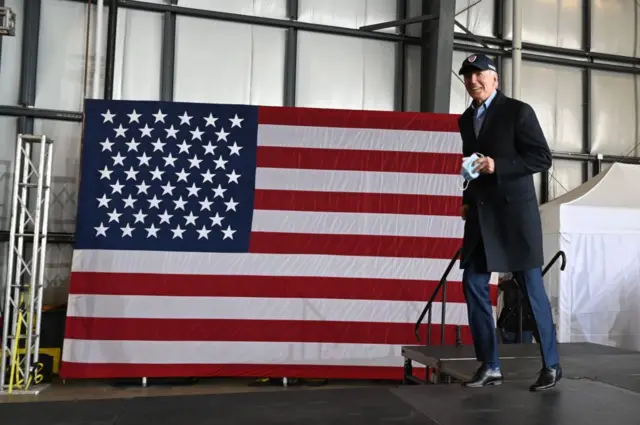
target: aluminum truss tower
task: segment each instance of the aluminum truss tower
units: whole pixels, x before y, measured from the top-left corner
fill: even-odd
[[[12,392],[32,394],[39,392],[43,387],[39,385],[42,376],[40,372],[42,365],[38,363],[45,264],[53,150],[53,141],[45,136],[28,135],[18,134],[14,167],[10,232],[4,305],[3,311],[2,354],[0,358],[0,392]],[[31,250],[25,246],[30,243]]]

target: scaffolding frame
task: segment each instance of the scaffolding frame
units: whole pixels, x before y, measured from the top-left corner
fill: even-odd
[[[44,135],[34,135],[18,134],[14,166],[10,230],[3,312],[2,349],[0,357],[0,392],[33,394],[41,391],[46,386],[40,385],[42,364],[38,362],[39,358],[44,276],[47,242],[48,220],[52,174],[53,140]],[[25,246],[30,240],[32,244],[30,251]]]

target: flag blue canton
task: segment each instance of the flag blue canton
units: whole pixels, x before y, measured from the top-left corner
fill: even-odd
[[[255,182],[258,121],[258,106],[168,102],[87,100],[85,106],[85,123],[75,249],[94,249],[217,252],[248,252],[250,240]]]

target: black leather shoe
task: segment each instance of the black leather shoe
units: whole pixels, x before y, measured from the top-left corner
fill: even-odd
[[[471,380],[463,383],[464,387],[477,388],[483,387],[487,385],[500,385],[503,381],[503,377],[502,373],[500,369],[489,369],[485,366],[481,366],[478,370],[474,375]]]
[[[541,370],[538,378],[536,382],[530,387],[530,391],[534,392],[546,390],[554,387],[558,381],[562,378],[562,370],[559,365],[554,368],[550,368],[546,367]]]

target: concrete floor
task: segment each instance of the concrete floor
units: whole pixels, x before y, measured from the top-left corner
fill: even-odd
[[[319,391],[329,389],[361,387],[390,387],[397,386],[401,382],[347,381],[330,381],[325,385],[320,386],[298,385],[293,385],[286,387],[273,385],[267,386],[250,386],[252,379],[230,378],[213,378],[209,379],[202,379],[195,383],[184,385],[157,385],[151,384],[146,387],[139,385],[114,385],[108,381],[67,381],[63,383],[58,380],[48,385],[43,391],[36,395],[21,395],[0,393],[0,403],[14,403],[86,400],[90,399],[105,399],[186,395],[259,392],[306,391]]]

